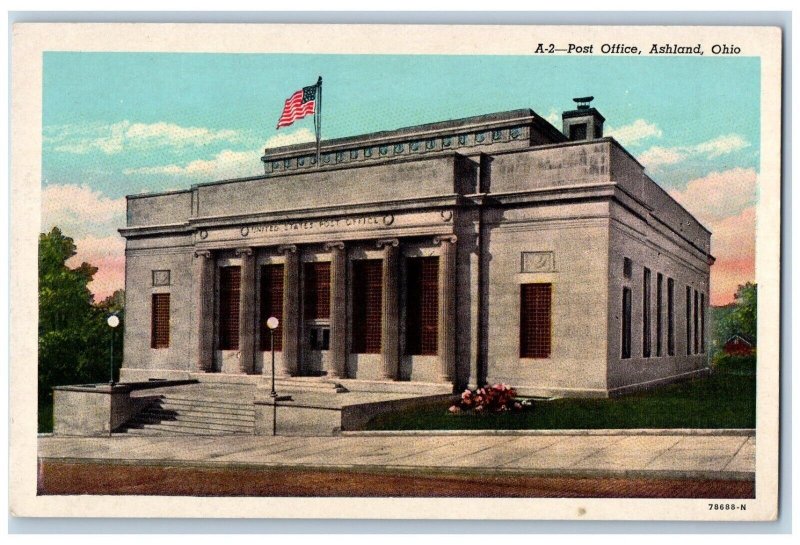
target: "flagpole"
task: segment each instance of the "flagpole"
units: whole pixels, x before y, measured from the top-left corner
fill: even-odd
[[[321,168],[320,146],[321,138],[322,104],[322,79],[319,75],[317,85],[317,111],[315,117],[316,147],[317,168]]]

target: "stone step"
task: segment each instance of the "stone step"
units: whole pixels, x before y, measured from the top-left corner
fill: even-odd
[[[403,393],[414,394],[422,396],[427,395],[448,394],[453,392],[453,385],[444,383],[424,382],[416,381],[412,382],[408,381],[341,379],[341,384],[351,392],[395,393]]]
[[[196,430],[185,430],[177,428],[170,428],[165,426],[161,426],[157,424],[150,424],[144,425],[131,423],[117,433],[123,433],[131,435],[173,435],[192,436],[199,435]]]
[[[216,412],[193,410],[184,410],[164,409],[160,407],[148,407],[137,414],[147,414],[158,415],[166,418],[170,418],[178,416],[190,417],[196,419],[204,420],[209,419],[215,419],[231,421],[253,421],[255,413],[243,414],[235,414],[220,412]]]
[[[297,377],[293,378],[276,378],[275,383],[277,392],[291,392],[314,391],[336,393],[344,393],[348,391],[342,384],[336,381],[314,377]],[[271,380],[267,376],[262,383],[258,386],[259,390],[271,389]]]
[[[148,409],[155,409],[167,411],[182,412],[192,412],[224,415],[237,416],[251,416],[255,413],[252,405],[245,406],[237,408],[233,407],[221,407],[208,405],[202,402],[192,403],[186,403],[182,402],[178,403],[170,401],[157,401],[147,406]]]
[[[155,402],[160,401],[169,403],[187,405],[200,405],[217,408],[244,409],[250,408],[252,403],[252,398],[247,398],[246,400],[234,401],[213,398],[201,395],[189,395],[185,394],[181,395],[167,394],[153,401]]]
[[[255,384],[232,384],[212,381],[206,384],[200,383],[163,388],[154,396],[149,392],[147,405],[119,431],[137,435],[253,435],[255,425],[255,411],[253,400],[256,391]]]
[[[207,431],[236,432],[249,433],[253,434],[254,423],[237,425],[231,424],[223,424],[216,422],[204,421],[200,422],[184,420],[171,420],[143,418],[136,417],[126,426],[131,427],[159,427],[169,429],[173,429],[202,432]]]
[[[154,424],[141,427],[129,427],[120,432],[129,435],[156,436],[172,435],[191,436],[214,436],[237,435],[252,435],[253,431],[234,431],[204,430],[200,430],[189,428],[183,428],[171,427]]]
[[[210,423],[222,425],[239,426],[253,426],[255,420],[254,416],[238,418],[230,418],[213,415],[204,414],[200,415],[188,413],[175,413],[167,411],[155,411],[147,410],[138,414],[135,418],[136,421],[170,421],[204,423]]]
[[[218,384],[241,385],[256,385],[263,379],[263,375],[259,374],[231,374],[215,372],[207,373],[191,373],[191,378],[197,380],[201,384]]]

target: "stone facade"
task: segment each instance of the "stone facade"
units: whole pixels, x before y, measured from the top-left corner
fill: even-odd
[[[271,374],[269,351],[265,349],[263,266],[282,265],[280,350],[276,352],[276,376],[309,375],[379,384],[398,382],[447,383],[457,388],[503,380],[529,395],[606,396],[700,373],[707,367],[709,269],[711,264],[710,233],[651,180],[641,165],[612,138],[602,138],[602,115],[585,105],[564,114],[564,135],[530,109],[514,111],[323,142],[318,166],[313,143],[266,150],[263,176],[199,184],[187,190],[128,197],[126,243],[126,315],[123,380],[196,377],[214,373],[235,376]],[[168,347],[153,348],[154,299],[156,293],[169,293]],[[307,304],[315,297],[306,283],[315,263],[326,263],[324,315],[309,318]],[[222,267],[236,268],[235,318],[220,282]],[[672,355],[667,354],[667,279],[672,285]],[[220,341],[223,327],[238,327],[237,347],[225,350]],[[380,336],[372,350],[354,350],[354,335]],[[361,281],[363,259],[379,263],[380,275]],[[434,258],[435,272],[420,278],[416,258]],[[524,285],[545,285],[532,302],[524,303]],[[426,330],[420,334],[415,320],[423,314]],[[417,335],[426,335],[427,349],[419,349]],[[574,129],[584,119],[589,130]],[[362,305],[371,305],[366,322]],[[691,307],[686,314],[687,285]]]

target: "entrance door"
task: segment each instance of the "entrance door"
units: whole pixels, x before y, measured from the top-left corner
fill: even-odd
[[[325,361],[329,353],[330,335],[330,262],[306,262],[303,268],[303,329],[301,337],[301,349],[300,374],[308,376],[320,376],[325,368]]]

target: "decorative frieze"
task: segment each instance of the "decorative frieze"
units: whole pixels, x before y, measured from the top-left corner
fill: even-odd
[[[322,165],[335,165],[353,161],[396,157],[422,153],[455,150],[459,148],[522,140],[531,128],[527,124],[510,127],[490,128],[464,133],[381,143],[377,145],[342,149],[323,153],[321,159]],[[316,167],[316,159],[313,155],[277,160],[270,160],[265,157],[265,173],[270,174],[301,170]]]

